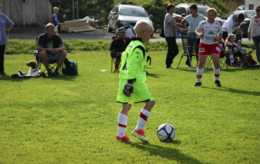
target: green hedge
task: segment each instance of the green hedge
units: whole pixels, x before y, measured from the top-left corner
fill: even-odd
[[[94,51],[101,50],[105,50],[109,51],[111,41],[105,41],[101,40],[89,41],[78,39],[77,40],[73,40],[65,41],[64,42],[65,45],[67,50],[74,51],[82,50],[91,51],[96,50]],[[28,54],[33,53],[33,52],[36,48],[36,41],[34,40],[27,41],[15,39],[13,40],[8,40],[8,44],[7,44],[5,53],[8,54]],[[146,49],[150,51],[167,51],[167,42],[165,41],[158,41],[154,42],[150,42],[145,44]],[[179,46],[179,50],[182,50],[182,44],[181,42],[177,42],[178,46]],[[249,43],[245,45],[247,45],[251,46],[254,44],[250,43]]]

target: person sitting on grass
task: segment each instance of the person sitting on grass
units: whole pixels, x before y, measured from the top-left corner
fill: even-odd
[[[128,117],[128,113],[133,103],[145,102],[144,106],[141,110],[140,116],[136,127],[133,131],[132,134],[138,138],[143,141],[148,142],[143,129],[149,117],[151,110],[155,103],[154,99],[151,94],[146,83],[146,74],[147,56],[145,48],[143,43],[147,43],[150,39],[154,29],[152,25],[146,21],[142,20],[137,22],[134,28],[136,35],[126,49],[121,58],[121,64],[119,78],[120,78],[119,85],[119,89],[117,97],[117,102],[122,103],[122,108],[118,116],[118,124],[117,141],[122,141],[129,140],[129,138],[126,134],[127,121]]]
[[[229,54],[230,64],[231,66],[236,67],[237,67],[234,63],[234,58],[233,53],[231,49],[227,49],[225,48],[225,44],[222,40],[222,37],[219,41],[220,56],[221,57],[227,55],[225,54]]]
[[[59,72],[58,71],[65,60],[66,58],[67,53],[65,49],[65,47],[59,35],[55,34],[54,33],[54,26],[52,23],[48,23],[45,27],[45,30],[46,32],[38,37],[37,48],[41,62],[43,63],[48,72],[48,76],[50,77],[55,76],[59,76]],[[53,73],[49,67],[49,61],[57,61],[57,66],[55,71]]]
[[[120,63],[121,57],[122,52],[125,51],[126,48],[131,41],[126,35],[125,32],[126,31],[124,27],[121,27],[117,29],[117,33],[118,37],[112,40],[114,41],[111,42],[110,49],[110,53],[112,58],[116,58],[115,67],[115,72],[119,71],[118,70],[118,67]]]
[[[199,58],[197,72],[197,80],[194,86],[200,86],[202,85],[201,80],[204,70],[204,66],[206,62],[207,56],[209,54],[211,55],[214,65],[214,69],[215,83],[217,87],[221,87],[221,84],[219,80],[220,72],[220,55],[218,47],[218,42],[222,36],[222,32],[221,25],[219,22],[215,21],[215,19],[217,15],[217,10],[213,8],[209,8],[206,13],[208,20],[201,21],[195,31],[196,35],[200,37],[199,54]]]

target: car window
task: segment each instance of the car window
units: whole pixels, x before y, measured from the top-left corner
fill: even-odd
[[[198,8],[197,13],[202,14],[200,15],[206,16],[206,10],[207,12],[208,8]]]
[[[250,18],[256,14],[255,12],[246,12],[246,18]]]
[[[142,8],[136,8],[123,7],[121,8],[120,9],[120,10],[119,14],[121,15],[128,16],[143,17],[148,17],[148,15],[146,11]]]
[[[118,6],[115,6],[112,10],[112,12],[117,12],[118,14]]]
[[[181,14],[179,15],[184,14],[186,15],[186,8],[182,7],[180,7],[180,12]]]
[[[175,7],[174,13],[180,15],[181,15],[181,8],[177,7]]]

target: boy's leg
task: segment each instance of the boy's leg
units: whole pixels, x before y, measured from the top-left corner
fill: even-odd
[[[218,54],[212,54],[212,56],[211,54],[214,65],[214,69],[215,83],[218,87],[221,87],[221,84],[219,80],[220,72],[220,59]]]
[[[196,82],[194,86],[201,86],[202,83],[201,82],[202,77],[204,70],[204,66],[206,62],[207,56],[208,55],[200,55],[199,58],[197,70],[197,73],[196,78],[197,76]]]
[[[123,103],[122,108],[118,116],[118,130],[117,137],[115,137],[119,140],[129,140],[129,139],[126,135],[125,133],[126,131],[128,115],[128,111],[130,110],[131,106],[130,104],[124,104]]]
[[[146,102],[145,106],[142,108],[140,114],[136,128],[133,130],[132,134],[134,135],[143,141],[148,142],[148,140],[145,136],[144,130],[143,129],[146,124],[147,121],[150,115],[150,112],[155,103],[154,99],[153,101],[150,101]]]

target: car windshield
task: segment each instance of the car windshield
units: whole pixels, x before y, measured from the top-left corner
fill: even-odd
[[[205,16],[206,16],[206,12],[208,8],[206,8],[202,7],[204,8],[199,8],[197,9],[197,13],[202,15]],[[190,11],[189,9],[189,13],[190,15]]]
[[[127,16],[142,17],[148,17],[148,15],[146,11],[142,8],[136,8],[122,7],[120,10],[119,14],[122,15]]]
[[[246,18],[250,18],[256,14],[256,12],[246,12]]]

